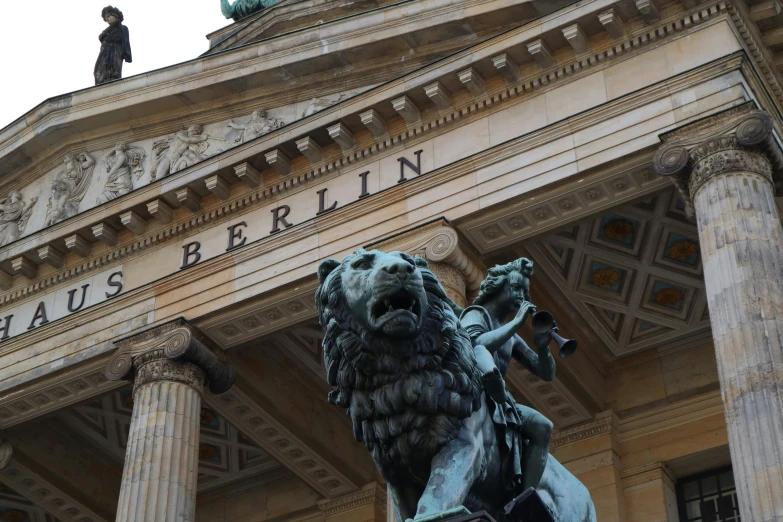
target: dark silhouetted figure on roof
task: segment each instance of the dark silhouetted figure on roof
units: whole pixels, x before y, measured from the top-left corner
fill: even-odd
[[[122,71],[123,61],[131,63],[132,59],[128,28],[122,24],[124,17],[120,10],[112,6],[108,6],[102,9],[102,18],[110,25],[100,34],[101,48],[100,53],[96,62],[94,71],[95,83],[97,85],[122,78]]]

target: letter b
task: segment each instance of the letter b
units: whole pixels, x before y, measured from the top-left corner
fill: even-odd
[[[193,266],[198,263],[201,259],[202,256],[200,252],[201,242],[195,241],[185,245],[182,247],[184,251],[183,260],[181,267],[183,269]]]

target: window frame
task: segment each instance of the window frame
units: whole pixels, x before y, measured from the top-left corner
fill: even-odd
[[[723,494],[720,483],[720,475],[730,471],[733,477],[733,466],[726,466],[701,473],[691,475],[678,479],[676,485],[676,493],[679,517],[681,522],[689,522],[686,509],[687,502],[685,498],[684,487],[685,483],[697,481],[699,492],[699,501],[703,500],[704,496],[702,490],[701,480],[710,477],[715,477],[718,487],[718,497],[722,498]],[[734,482],[736,492],[736,476]],[[739,512],[740,519],[742,519],[742,513]],[[738,512],[739,510],[739,502],[737,501]]]

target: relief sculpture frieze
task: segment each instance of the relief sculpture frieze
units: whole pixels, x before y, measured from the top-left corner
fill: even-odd
[[[181,129],[173,134],[134,141],[118,140],[109,148],[78,149],[65,155],[61,164],[30,184],[8,192],[4,199],[0,199],[0,248],[24,236],[64,221],[92,208],[115,200],[143,186],[181,171],[224,151],[241,145],[279,129],[299,119],[313,114],[373,87],[373,86],[305,100],[271,110],[261,106],[246,116],[206,124],[185,122]],[[40,197],[48,203],[44,205],[34,205]]]
[[[21,236],[32,213],[33,208],[39,197],[33,197],[29,201],[25,201],[22,192],[13,189],[8,196],[0,200],[0,247],[16,240]]]
[[[85,196],[92,180],[95,163],[94,157],[86,152],[75,154],[65,154],[63,170],[58,173],[51,186],[51,192],[47,206],[45,226],[49,226],[74,216],[79,213],[81,203]]]
[[[283,127],[285,123],[282,119],[275,117],[269,117],[268,112],[264,109],[257,109],[251,114],[250,119],[246,123],[236,122],[232,120],[227,123],[226,140],[231,144],[240,144],[248,142],[256,138]]]
[[[134,187],[133,179],[139,180],[144,174],[144,162],[146,158],[146,154],[143,148],[128,145],[122,141],[117,143],[115,150],[105,157],[104,162],[108,178],[104,187],[103,191],[97,199],[97,204],[102,204],[117,198],[132,191]]]
[[[225,142],[225,138],[211,135],[206,133],[203,125],[195,124],[189,126],[172,136],[154,142],[152,148],[154,156],[154,163],[152,175],[152,182],[196,164],[214,154],[208,153],[210,145],[209,139]]]

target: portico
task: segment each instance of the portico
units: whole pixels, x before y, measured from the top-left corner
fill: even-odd
[[[0,245],[0,519],[37,521],[184,520],[196,521],[361,522],[389,520],[385,484],[342,410],[330,405],[314,299],[318,262],[363,248],[404,251],[425,258],[453,301],[464,307],[474,299],[488,267],[523,256],[533,259],[532,302],[553,313],[563,336],[580,341],[575,356],[557,360],[556,380],[547,384],[512,364],[506,383],[515,397],[553,421],[552,453],[590,489],[600,521],[642,522],[708,520],[783,521],[779,387],[781,352],[781,202],[778,198],[782,93],[776,65],[778,9],[762,3],[581,1],[576,3],[423,1],[354,3],[316,0],[280,3],[210,35],[210,50],[191,62],[53,99],[0,132],[0,196],[18,189],[23,207],[32,209],[18,239]],[[47,204],[67,153],[88,152],[100,165],[121,140],[145,154],[134,191],[96,205],[106,181],[104,169],[96,168],[78,215],[47,225]],[[212,137],[201,162],[153,179],[155,150],[185,126],[199,124]],[[244,141],[249,118],[263,118],[263,134]]]

